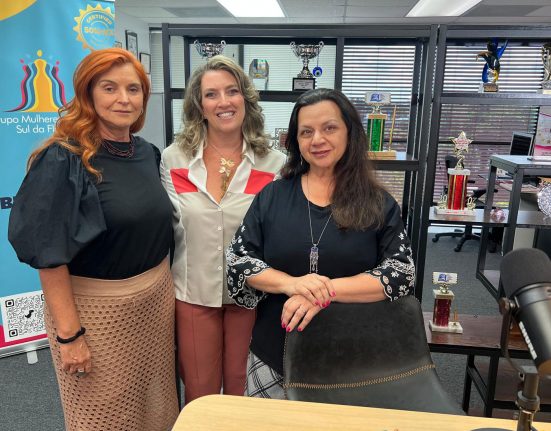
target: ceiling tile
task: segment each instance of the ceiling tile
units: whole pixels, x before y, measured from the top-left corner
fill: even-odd
[[[462,16],[469,17],[523,17],[540,8],[540,6],[520,5],[494,6],[482,4],[474,7]]]
[[[368,6],[366,7],[347,7],[346,12],[347,17],[369,17],[392,18],[401,18],[405,16],[409,11],[411,7],[378,7]]]

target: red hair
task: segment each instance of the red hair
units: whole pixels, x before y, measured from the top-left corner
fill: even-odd
[[[128,64],[133,66],[141,82],[143,97],[143,111],[136,121],[130,128],[130,133],[134,133],[140,130],[143,126],[145,119],[147,103],[150,95],[150,85],[149,80],[141,64],[130,52],[120,48],[110,48],[94,51],[85,57],[76,68],[73,78],[74,98],[59,110],[60,117],[57,121],[54,133],[38,148],[31,153],[27,164],[29,168],[38,154],[56,142],[75,154],[79,155],[86,170],[95,175],[97,179],[101,181],[101,173],[91,165],[90,160],[96,153],[101,145],[102,139],[99,134],[97,128],[99,118],[94,108],[92,97],[92,89],[96,82],[98,77],[108,71],[113,67]]]

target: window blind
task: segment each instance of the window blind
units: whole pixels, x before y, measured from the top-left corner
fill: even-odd
[[[390,46],[372,45],[344,45],[342,91],[348,96],[359,112],[365,128],[367,127],[367,114],[373,110],[365,102],[365,95],[367,91],[391,92],[391,103],[396,105],[396,115],[392,141],[392,148],[397,151],[406,151],[411,99],[413,83],[413,75],[415,55],[415,45],[411,45],[394,45]],[[404,172],[397,172],[379,171],[376,176],[398,202],[402,202],[404,182]],[[389,140],[393,107],[382,107],[382,111],[388,113],[388,118],[385,128],[385,143]]]
[[[475,179],[482,186],[489,171],[489,159],[492,154],[508,154],[513,131],[535,133],[539,107],[531,107],[508,105],[443,104],[441,112],[438,155],[434,193],[435,202],[447,181],[447,175],[444,165],[445,155],[453,153],[453,145],[449,139],[458,136],[460,131],[465,131],[468,138],[472,140],[465,162],[465,167],[471,170],[471,179]],[[540,82],[543,78],[543,68],[541,60],[541,45],[509,44],[500,60],[499,92],[518,93],[536,93],[540,87]],[[487,49],[484,42],[474,44],[458,45],[448,45],[446,52],[446,59],[444,75],[443,92],[463,92],[478,93],[481,81],[482,71],[485,63],[483,59],[476,60],[477,54]],[[509,197],[507,192],[499,190],[494,201],[499,205],[507,206]]]

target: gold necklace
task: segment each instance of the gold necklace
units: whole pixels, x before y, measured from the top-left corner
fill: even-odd
[[[236,162],[230,158],[223,155],[219,149],[212,143],[207,143],[220,155],[220,162],[219,171],[218,171],[221,175],[222,179],[222,183],[221,188],[223,194],[225,194],[229,185],[229,180],[231,176],[233,167],[235,166]],[[232,155],[236,152],[239,147],[237,147],[229,154]],[[240,156],[241,159],[241,153]]]

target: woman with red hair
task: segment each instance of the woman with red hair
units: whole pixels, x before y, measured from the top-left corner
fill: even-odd
[[[167,256],[172,238],[171,204],[160,182],[159,171],[160,153],[156,147],[134,134],[143,127],[150,87],[148,78],[139,62],[127,51],[115,47],[93,52],[83,59],[74,73],[74,99],[62,108],[53,135],[30,155],[27,174],[16,197],[10,216],[9,238],[20,260],[38,269],[45,300],[45,322],[60,390],[67,430],[168,430],[178,415],[175,381],[174,350],[174,289]]]

